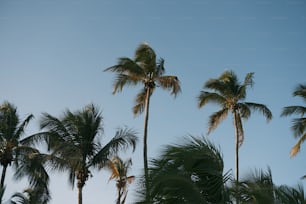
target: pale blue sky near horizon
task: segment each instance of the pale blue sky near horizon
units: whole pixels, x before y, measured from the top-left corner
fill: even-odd
[[[35,116],[28,129],[27,135],[38,131],[38,122],[42,112],[47,112],[57,117],[67,108],[73,111],[80,109],[89,103],[93,103],[99,106],[104,117],[105,141],[111,138],[118,127],[126,126],[135,129],[139,134],[139,143],[134,155],[129,151],[123,155],[133,159],[131,174],[139,176],[143,167],[142,150],[143,115],[135,118],[131,112],[135,95],[142,87],[126,87],[121,94],[112,95],[112,85],[115,74],[103,72],[105,68],[116,64],[118,58],[124,56],[133,58],[135,50],[140,43],[147,42],[156,52],[157,56],[165,59],[166,74],[177,75],[181,81],[182,91],[175,99],[167,92],[157,89],[152,98],[149,123],[149,158],[156,157],[163,146],[180,142],[182,137],[187,135],[206,136],[208,116],[218,110],[218,106],[210,105],[201,109],[197,109],[197,98],[205,81],[219,76],[224,70],[233,70],[242,82],[246,73],[254,72],[255,86],[248,90],[247,100],[266,104],[273,112],[273,119],[268,125],[260,114],[254,113],[250,119],[244,122],[245,140],[240,150],[240,160],[241,176],[256,168],[271,168],[274,181],[277,185],[285,184],[293,186],[299,183],[306,185],[300,177],[306,174],[305,154],[306,144],[295,158],[289,159],[289,151],[296,141],[292,136],[290,129],[292,117],[280,118],[282,107],[289,105],[305,105],[301,99],[292,97],[292,92],[298,83],[306,83],[306,0],[300,0],[196,0],[186,1],[162,0],[150,1],[132,0],[128,1],[94,0],[27,0],[0,0],[0,83],[1,103],[6,100],[16,105],[21,118],[32,112]],[[94,177],[90,178],[84,188],[84,204],[114,203],[116,198],[115,182],[108,182],[109,172],[94,172]],[[225,172],[232,169],[234,174],[234,131],[230,116],[208,138],[219,146],[224,156]],[[51,184],[52,204],[63,203],[77,203],[77,189],[72,190],[68,184],[66,174],[51,174]],[[11,179],[11,170],[6,179],[7,190],[4,198],[8,199],[13,192],[23,190],[26,186],[26,182],[17,183]],[[135,184],[131,184],[127,203],[132,203],[135,199]]]

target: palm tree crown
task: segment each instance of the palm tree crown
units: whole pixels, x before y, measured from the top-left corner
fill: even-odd
[[[132,164],[132,160],[130,159],[123,161],[120,157],[116,156],[111,160],[110,159],[109,164],[108,166],[112,174],[111,175],[109,179],[110,180],[116,180],[116,185],[118,193],[117,204],[124,204],[128,193],[127,188],[128,184],[132,183],[134,181],[135,177],[136,176],[128,176],[128,171],[130,168]]]
[[[291,150],[290,155],[292,157],[296,155],[299,151],[300,150],[300,146],[304,141],[306,138],[306,119],[304,116],[306,113],[306,107],[304,106],[286,106],[288,107],[284,107],[281,116],[297,115],[301,116],[299,118],[295,118],[292,120],[292,124],[293,124],[291,128],[294,134],[294,138],[299,138],[298,141]],[[298,96],[302,98],[305,103],[306,99],[306,85],[299,84],[295,89],[293,93],[293,96]]]
[[[143,84],[144,87],[137,96],[135,105],[133,109],[134,114],[139,114],[143,112],[145,107],[146,94],[148,90],[150,95],[151,95],[156,86],[170,91],[175,97],[180,91],[180,86],[178,78],[175,76],[165,76],[164,59],[156,60],[156,55],[153,49],[147,44],[143,42],[136,50],[134,59],[123,57],[119,58],[118,64],[108,68],[104,70],[114,72],[117,74],[114,83],[114,87],[113,94],[122,90],[125,85],[134,85]]]
[[[52,157],[49,163],[52,168],[69,171],[69,181],[73,187],[75,182],[78,189],[78,198],[79,204],[82,204],[82,190],[89,177],[92,176],[91,169],[94,168],[100,169],[106,166],[109,159],[121,150],[126,149],[131,146],[134,151],[137,139],[134,131],[129,129],[119,129],[114,137],[109,142],[104,145],[101,144],[101,138],[103,131],[103,118],[97,107],[96,108],[92,103],[80,111],[72,112],[67,110],[61,118],[57,118],[44,112],[41,122],[41,128],[46,130],[46,131],[33,135],[32,141],[39,141],[44,140],[47,144],[48,148],[51,152]]]

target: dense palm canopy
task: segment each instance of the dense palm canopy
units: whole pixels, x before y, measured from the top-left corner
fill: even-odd
[[[132,59],[125,57],[119,58],[118,64],[108,68],[104,71],[116,72],[116,77],[114,83],[114,88],[113,93],[117,92],[122,91],[123,87],[127,85],[136,85],[141,84],[143,87],[141,91],[137,94],[135,102],[135,106],[133,108],[133,113],[137,115],[145,111],[144,133],[143,144],[144,142],[143,151],[144,165],[145,177],[147,178],[148,161],[147,160],[147,135],[149,112],[150,97],[157,86],[158,87],[170,91],[171,94],[175,96],[181,91],[180,83],[177,76],[165,75],[164,59],[157,60],[156,54],[152,48],[147,44],[143,43],[136,49],[134,59]],[[146,185],[147,189],[149,187]]]
[[[252,111],[258,111],[262,113],[269,121],[272,117],[272,113],[265,105],[257,103],[249,102],[245,101],[247,93],[247,88],[253,85],[253,77],[254,73],[248,73],[245,77],[244,81],[241,83],[238,79],[236,75],[233,71],[224,71],[219,78],[215,79],[211,79],[207,81],[204,85],[203,89],[198,97],[198,107],[201,108],[209,103],[214,103],[220,105],[221,109],[210,116],[209,121],[208,134],[216,128],[228,115],[230,112],[233,116],[233,120],[235,129],[236,139],[236,180],[240,179],[239,178],[239,157],[238,150],[240,145],[242,145],[244,138],[244,132],[242,123],[242,119],[247,120],[251,115]],[[210,92],[205,90],[213,90]]]
[[[70,184],[74,187],[75,181],[78,189],[78,200],[79,204],[82,204],[82,190],[89,177],[92,176],[91,169],[93,168],[100,169],[106,166],[109,159],[121,150],[124,150],[130,147],[135,148],[137,138],[134,131],[130,129],[119,129],[111,140],[103,145],[101,143],[101,138],[103,131],[103,119],[100,111],[93,105],[91,104],[79,111],[73,112],[69,110],[65,111],[62,117],[58,118],[46,113],[44,113],[40,123],[41,127],[44,131],[37,134],[33,135],[30,141],[45,141],[51,153],[51,160],[48,164],[53,168],[68,172]]]
[[[17,112],[17,108],[12,104],[8,102],[4,102],[0,108],[0,163],[2,167],[1,185],[0,188],[3,189],[7,168],[12,163],[15,171],[14,178],[18,180],[22,178],[27,177],[31,188],[39,188],[43,191],[48,192],[49,177],[44,167],[44,164],[47,158],[39,152],[36,148],[29,146],[25,141],[30,137],[23,137],[25,130],[27,125],[33,117],[33,115],[27,116],[25,120],[21,121]]]
[[[108,168],[110,169],[111,173],[109,180],[115,180],[118,193],[118,197],[116,203],[119,204],[124,204],[128,193],[127,186],[133,182],[135,178],[135,176],[128,176],[128,171],[130,168],[132,164],[132,160],[130,159],[123,161],[120,157],[116,156],[111,160],[109,161]]]
[[[299,185],[295,188],[284,185],[278,186],[274,184],[272,177],[272,173],[270,168],[266,171],[260,170],[256,170],[252,172],[246,176],[238,183],[238,189],[239,199],[241,204],[305,204],[306,202],[303,188]],[[234,185],[237,185],[235,182]]]
[[[230,177],[229,173],[224,174],[223,169],[224,168],[222,156],[218,148],[204,138],[190,137],[184,138],[184,142],[180,144],[166,146],[158,158],[152,160],[152,165],[149,169],[150,187],[149,196],[140,196],[149,200],[145,200],[138,202],[141,203],[206,203],[225,203],[227,196],[225,189],[225,183]],[[141,195],[145,194],[147,192],[140,191]]]
[[[298,138],[298,141],[291,150],[290,155],[291,157],[296,155],[300,150],[300,147],[306,138],[306,116],[305,118],[306,110],[306,106],[299,106],[295,105],[297,106],[290,106],[284,107],[281,116],[286,116],[295,115],[299,116],[298,118],[294,118],[292,121],[292,126],[291,128],[293,132],[295,138]],[[303,85],[301,84],[294,89],[293,96],[298,96],[302,98],[305,103],[306,101],[306,84]]]

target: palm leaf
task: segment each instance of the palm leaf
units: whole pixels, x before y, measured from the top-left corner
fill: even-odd
[[[281,116],[287,116],[295,114],[300,115],[303,117],[303,116],[306,112],[306,107],[302,106],[286,106],[288,107],[284,107],[282,111]]]
[[[294,134],[294,137],[298,138],[299,137],[303,134],[305,133],[306,125],[306,118],[296,118],[292,120],[292,126],[291,128]]]
[[[125,150],[129,147],[131,146],[134,152],[135,149],[137,140],[136,133],[134,130],[125,128],[126,129],[118,129],[118,130],[113,138],[105,145],[104,145],[100,151],[96,153],[92,160],[90,164],[90,166],[98,166],[99,168],[103,168],[107,163],[109,159],[109,158],[118,153],[119,150]]]
[[[209,117],[209,122],[208,133],[209,135],[211,131],[212,131],[226,118],[228,114],[228,109],[224,108],[223,109],[214,113]]]
[[[302,143],[303,143],[306,138],[306,133],[303,134],[305,135],[302,135],[298,141],[292,148],[290,152],[290,157],[294,157],[300,150],[300,147]]]
[[[135,56],[134,58],[136,63],[143,69],[146,74],[153,73],[155,72],[156,66],[156,55],[153,49],[146,43],[143,43],[139,45],[135,52]]]
[[[303,86],[303,84],[299,84],[295,89],[293,93],[293,96],[299,96],[303,98],[305,101],[306,99],[306,87],[305,83]]]
[[[135,106],[133,107],[133,111],[134,115],[138,115],[142,113],[144,111],[145,107],[146,98],[147,90],[148,89],[144,88],[137,94],[135,101]],[[151,93],[152,95],[152,90]]]
[[[160,87],[167,90],[171,91],[171,94],[175,96],[181,91],[179,79],[175,76],[161,76],[156,79]]]
[[[264,104],[254,103],[249,102],[245,102],[245,103],[251,110],[255,111],[259,111],[266,118],[267,122],[271,120],[272,118],[272,113]]]
[[[211,92],[201,91],[200,95],[198,97],[198,107],[200,108],[204,106],[205,105],[210,102],[212,103],[216,103],[221,105],[222,107],[225,102],[226,102],[225,98],[221,95],[217,93]]]

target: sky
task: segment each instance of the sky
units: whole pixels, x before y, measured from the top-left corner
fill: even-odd
[[[68,108],[72,111],[80,110],[89,103],[95,103],[100,109],[104,118],[104,130],[103,141],[106,142],[113,137],[117,128],[124,127],[132,128],[138,132],[139,142],[135,152],[128,151],[120,155],[125,158],[132,157],[133,165],[129,174],[139,176],[143,168],[142,149],[143,115],[135,118],[132,113],[134,98],[141,87],[126,87],[123,92],[112,96],[113,73],[103,72],[104,69],[116,64],[119,57],[133,58],[135,50],[140,43],[146,42],[155,50],[157,57],[165,59],[166,74],[178,76],[181,83],[182,92],[174,99],[167,91],[157,89],[152,96],[149,121],[148,152],[149,158],[157,157],[164,145],[180,143],[183,137],[188,135],[208,137],[215,145],[220,147],[224,160],[224,171],[235,170],[234,137],[234,129],[230,117],[220,124],[216,130],[207,136],[207,124],[209,115],[218,110],[219,106],[209,105],[201,109],[197,108],[197,97],[202,89],[204,82],[211,78],[216,78],[226,70],[233,70],[242,82],[247,73],[254,72],[254,86],[248,90],[247,101],[262,103],[268,106],[273,114],[273,120],[267,124],[262,114],[254,113],[248,121],[244,121],[245,140],[240,149],[240,172],[242,177],[255,168],[265,170],[270,166],[274,182],[278,185],[284,184],[294,186],[298,184],[306,184],[300,177],[306,174],[306,145],[302,146],[300,153],[294,158],[289,157],[290,149],[296,142],[290,129],[292,117],[280,117],[282,108],[289,105],[305,105],[304,101],[291,95],[294,89],[300,82],[306,84],[306,0],[176,0],[131,0],[127,1],[111,0],[0,0],[0,102],[9,101],[17,106],[20,117],[24,118],[29,114],[34,114],[35,118],[27,128],[26,136],[39,131],[38,126],[42,111],[58,117]],[[109,171],[94,172],[94,176],[89,179],[83,191],[84,204],[114,203],[116,198],[116,190],[114,181],[108,182]],[[50,186],[52,198],[51,204],[64,203],[77,203],[77,191],[69,186],[67,174],[52,173]],[[13,181],[11,169],[7,174],[5,201],[16,191],[22,191],[27,185],[26,179],[19,182]],[[130,186],[127,203],[132,203],[135,198],[135,183]]]

